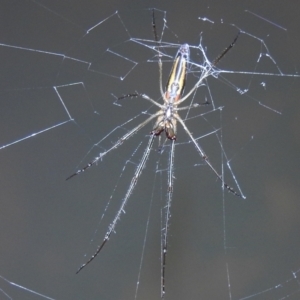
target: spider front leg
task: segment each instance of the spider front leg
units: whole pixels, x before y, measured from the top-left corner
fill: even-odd
[[[159,42],[156,28],[155,17],[155,11],[153,8],[152,13],[152,27],[155,41],[157,45],[158,56],[159,58],[158,62],[159,68],[159,84],[160,92],[163,97],[164,93],[162,85],[162,67],[163,69],[161,57],[162,57],[160,50],[160,42]]]
[[[203,69],[198,80],[192,89],[183,97],[177,102],[177,106],[178,105],[190,97],[191,94],[199,87],[200,87],[205,78],[209,77],[212,73],[214,69],[213,69],[226,54],[232,49],[236,42],[239,36],[240,32],[239,31],[237,35],[231,44],[218,56],[215,59],[212,64],[209,64],[208,67]]]
[[[117,99],[118,101],[121,100],[128,98],[139,97],[139,96],[149,101],[160,108],[161,109],[165,108],[164,107],[164,106],[151,98],[147,95],[145,94],[141,94],[137,92],[128,94],[122,96]]]

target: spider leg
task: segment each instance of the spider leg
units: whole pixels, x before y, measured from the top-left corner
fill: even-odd
[[[174,109],[177,111],[183,110],[187,110],[192,108],[196,108],[202,106],[206,106],[210,104],[211,103],[207,101],[203,103],[194,103],[191,105],[183,107],[181,107]]]
[[[134,93],[126,94],[117,98],[118,101],[121,100],[129,98],[137,97],[140,95],[136,92]]]
[[[155,134],[151,134],[148,143],[147,147],[145,150],[141,160],[137,167],[128,189],[120,207],[108,229],[102,242],[98,247],[96,251],[87,262],[86,262],[80,266],[76,273],[77,274],[96,257],[100,252],[106,243],[109,239],[111,235],[115,230],[116,225],[118,220],[119,220],[123,211],[124,214],[125,210],[124,209],[137,183],[138,179],[142,172],[143,168],[144,168],[149,156],[150,152],[152,148],[153,142],[155,138]]]
[[[200,155],[203,159],[205,162],[215,174],[220,181],[221,181],[223,186],[230,192],[239,197],[245,198],[238,193],[230,186],[225,182],[224,181],[222,177],[216,170],[212,165],[208,159],[208,158],[204,151],[201,147],[197,142],[187,127],[184,122],[178,114],[174,114],[174,116],[181,124],[193,143]]]
[[[168,175],[168,183],[167,200],[167,204],[165,208],[166,209],[164,226],[162,232],[162,238],[161,259],[162,259],[161,264],[161,297],[163,300],[165,293],[165,280],[166,260],[167,256],[168,240],[168,234],[169,224],[171,216],[171,212],[170,212],[172,200],[173,190],[173,176],[174,166],[175,144],[175,140],[171,140],[171,146],[169,158]]]
[[[141,123],[123,136],[110,148],[107,150],[101,153],[83,168],[78,170],[67,178],[65,179],[68,180],[81,173],[92,166],[105,156],[107,154],[121,145],[124,141],[128,139],[136,133],[142,128],[146,125],[153,119],[161,115],[162,113],[162,111],[158,111],[143,122]]]
[[[231,44],[216,58],[213,62],[212,66],[216,66],[216,65],[227,53],[235,44],[239,36],[240,32],[240,30],[237,35]]]
[[[178,105],[187,99],[188,99],[191,94],[200,86],[204,79],[210,76],[212,70],[211,66],[209,69],[203,70],[199,79],[192,89],[182,98],[178,101],[177,100],[177,105]]]
[[[162,109],[165,107],[161,104],[150,98],[148,95],[144,94],[140,94],[140,95],[142,98],[147,100],[151,102]]]
[[[166,104],[167,102],[167,101],[165,97],[165,94],[163,90],[162,81],[162,62],[161,58],[162,56],[159,48],[160,48],[157,32],[156,28],[155,17],[155,11],[153,8],[152,13],[152,27],[155,41],[157,45],[156,46],[158,54],[159,60],[158,59],[159,71],[159,82],[160,92],[163,99]],[[136,97],[140,96],[145,99],[151,102],[162,109],[163,109],[163,105],[162,105],[151,98],[148,95],[144,94],[140,94],[136,92],[135,93],[131,93],[120,97],[117,99],[120,100],[127,98]]]
[[[164,108],[164,106],[151,98],[148,95],[144,94],[139,94],[138,92],[134,92],[136,93],[128,94],[124,95],[118,98],[118,100],[122,100],[128,98],[137,97],[141,96],[142,98],[147,100],[151,102],[155,105],[162,109]]]
[[[155,41],[156,41],[158,54],[159,60],[158,59],[159,71],[159,83],[160,91],[161,95],[164,100],[165,103],[166,101],[166,100],[164,96],[164,93],[162,85],[162,63],[161,58],[162,56],[160,51],[160,47],[159,43],[158,38],[156,27],[155,18],[155,11],[153,8],[152,13],[152,25],[154,37]]]
[[[177,102],[177,106],[178,105],[184,101],[200,86],[204,79],[211,75],[212,71],[213,71],[213,67],[215,67],[218,62],[222,59],[235,44],[239,36],[240,32],[239,31],[237,35],[231,44],[218,56],[208,68],[206,68],[203,70],[199,79],[192,89],[182,98]]]
[[[152,9],[152,24],[153,34],[156,42],[158,45],[158,39],[156,27],[155,18],[155,9]]]

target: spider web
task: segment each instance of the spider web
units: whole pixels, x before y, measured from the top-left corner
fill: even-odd
[[[106,149],[156,109],[143,99],[127,99],[116,101],[119,96],[137,91],[160,100],[157,58],[151,23],[151,0],[142,4],[137,1],[113,1],[104,5],[97,2],[11,1],[2,1],[0,46],[1,82],[1,119],[0,156],[2,165],[1,190],[1,238],[0,299],[158,299],[160,292],[160,232],[166,189],[168,142],[158,152],[159,144],[155,144],[145,168],[114,234],[97,259],[79,274],[75,275],[76,269],[93,254],[118,208],[145,147],[151,126],[147,126],[90,170],[68,182],[64,179]],[[179,126],[175,157],[174,190],[166,274],[166,299],[299,299],[299,241],[298,166],[299,140],[298,136],[299,48],[297,7],[287,6],[280,1],[264,2],[264,6],[258,1],[232,1],[217,5],[210,1],[203,1],[195,6],[194,1],[165,1],[155,5],[156,25],[161,42],[164,86],[179,45],[186,42],[191,46],[191,66],[189,70],[186,92],[195,84],[204,61],[212,61],[232,42],[238,31],[242,31],[235,46],[219,63],[214,74],[185,103],[210,101],[211,105],[179,113],[218,171],[224,173],[225,181],[248,197],[244,200],[225,192],[210,170],[204,165],[183,131]]]

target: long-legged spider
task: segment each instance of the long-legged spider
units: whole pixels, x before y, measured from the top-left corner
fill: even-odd
[[[175,143],[177,136],[177,122],[179,122],[195,147],[201,157],[222,183],[222,186],[235,195],[241,197],[235,190],[226,183],[210,162],[204,151],[187,127],[184,120],[179,116],[178,111],[200,106],[209,103],[197,104],[191,106],[177,107],[183,102],[188,99],[191,95],[203,82],[207,77],[211,75],[216,65],[236,43],[239,33],[228,47],[211,63],[207,63],[203,66],[200,77],[196,83],[187,94],[183,97],[189,63],[190,51],[188,43],[181,45],[175,57],[166,87],[164,93],[162,83],[162,62],[159,42],[157,36],[154,12],[153,9],[152,20],[152,26],[156,45],[154,48],[158,53],[159,79],[159,86],[163,104],[161,104],[144,94],[133,93],[120,97],[119,100],[130,97],[141,97],[157,106],[159,110],[137,126],[124,135],[111,147],[94,158],[90,163],[67,178],[67,180],[83,172],[95,164],[107,154],[118,147],[151,121],[156,118],[155,124],[150,134],[148,144],[136,169],[121,205],[107,231],[102,242],[90,259],[80,266],[76,273],[78,273],[98,255],[114,231],[117,223],[136,185],[150,153],[155,138],[164,131],[167,138],[171,143],[169,158],[168,175],[167,199],[165,222],[162,229],[161,269],[161,296],[163,299],[165,292],[165,276],[166,262],[168,243],[168,233],[173,190],[173,177],[174,161]]]

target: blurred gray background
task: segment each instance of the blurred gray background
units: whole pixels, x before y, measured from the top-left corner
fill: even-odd
[[[160,299],[160,244],[161,208],[164,204],[166,171],[155,175],[156,161],[160,162],[159,168],[166,168],[168,147],[161,156],[157,151],[157,143],[116,231],[99,256],[77,276],[76,269],[93,254],[106,231],[126,191],[135,167],[145,148],[150,125],[107,156],[102,163],[70,181],[65,178],[89,162],[100,151],[106,149],[124,133],[145,118],[141,111],[154,112],[143,99],[126,99],[120,107],[113,104],[116,96],[136,91],[145,93],[159,100],[158,64],[146,62],[156,54],[127,40],[131,37],[153,40],[150,8],[155,7],[158,31],[160,35],[165,11],[168,27],[162,41],[198,45],[201,36],[209,60],[217,56],[235,37],[239,28],[247,33],[241,34],[235,46],[217,66],[224,70],[278,73],[278,69],[265,57],[257,64],[258,55],[265,51],[261,42],[248,34],[263,39],[282,73],[297,74],[299,67],[299,5],[294,1],[170,1],[25,1],[0,0],[0,67],[0,119],[1,125],[0,148],[48,127],[52,129],[1,149],[0,247],[0,275],[15,283],[54,299],[134,299],[148,215],[151,206],[149,225],[137,299]],[[175,156],[175,182],[166,277],[166,299],[299,299],[300,242],[299,165],[299,77],[244,75],[235,73],[209,79],[209,86],[216,106],[225,106],[220,116],[218,111],[208,116],[207,123],[201,116],[186,123],[197,138],[214,128],[223,128],[223,146],[235,175],[247,199],[243,200],[225,192],[223,197],[221,185],[204,165],[182,130],[178,131],[178,145]],[[0,299],[44,299],[11,285],[0,277]],[[199,140],[214,166],[221,172],[221,150],[215,135]],[[115,128],[136,115],[140,116],[131,123],[119,128],[102,144],[102,148],[90,150],[94,144]],[[132,63],[107,52],[107,48],[135,61],[138,65],[122,80],[118,79],[133,67]],[[58,90],[74,121],[70,120],[53,87],[67,84]],[[208,95],[207,89],[198,89],[196,102],[203,102]],[[98,225],[108,200],[117,185],[112,201],[102,222]],[[86,35],[87,30],[113,14],[117,9],[119,14],[113,16]],[[63,59],[63,55],[93,63],[89,72],[86,64],[70,59]],[[172,64],[165,61],[163,79],[165,83]],[[235,187],[233,178],[225,165],[226,182]],[[195,76],[189,75],[187,91],[195,81]],[[245,95],[240,95],[234,88],[250,89]],[[165,52],[173,57],[178,49],[167,48]],[[277,113],[260,105],[258,101],[282,113]],[[200,21],[198,17],[211,19],[214,23]],[[202,60],[201,56],[192,56],[194,63]],[[270,20],[272,24],[256,16],[252,12]],[[49,53],[29,51],[22,48],[45,51]],[[69,85],[77,81],[84,84]],[[64,125],[52,127],[68,120]]]

